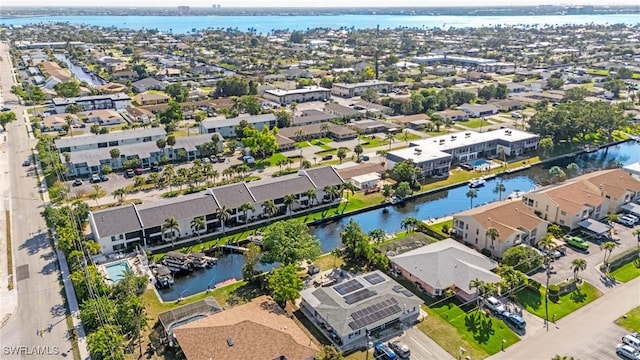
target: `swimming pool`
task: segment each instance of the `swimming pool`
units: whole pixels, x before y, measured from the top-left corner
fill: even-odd
[[[124,273],[131,270],[131,269],[127,260],[113,263],[105,265],[105,270],[107,274],[107,278],[113,282],[116,283],[124,277]]]
[[[490,164],[492,163],[484,159],[475,159],[477,160],[469,161],[468,164],[475,168],[480,167],[492,165]]]

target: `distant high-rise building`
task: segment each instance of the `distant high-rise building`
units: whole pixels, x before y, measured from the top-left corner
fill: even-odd
[[[178,15],[188,15],[190,12],[190,7],[188,6],[178,6]]]

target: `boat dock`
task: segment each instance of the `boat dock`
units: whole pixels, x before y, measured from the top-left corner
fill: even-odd
[[[249,249],[245,247],[238,246],[232,245],[227,244],[222,246],[223,249],[229,249],[229,250],[238,252],[243,253],[248,251]]]

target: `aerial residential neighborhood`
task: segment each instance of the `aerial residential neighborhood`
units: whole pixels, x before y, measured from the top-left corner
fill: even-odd
[[[0,8],[0,184],[2,219],[0,223],[0,334],[4,358],[142,359],[348,359],[542,359],[640,359],[640,127],[640,36],[634,7],[530,6],[527,11],[536,24],[509,23],[499,8],[478,8],[479,14],[438,9],[469,26],[430,25],[431,19],[445,19],[433,12],[419,25],[376,26],[386,12],[405,20],[411,17],[394,9],[343,11],[344,16],[371,18],[371,24],[335,25],[331,16],[300,8],[284,15],[272,7],[251,15],[215,4],[208,9],[193,7],[123,9],[116,7],[89,9],[65,22],[36,22],[40,14],[56,19],[62,10],[54,7],[48,15],[32,8]],[[125,14],[139,14],[136,24],[106,26],[88,21],[87,13],[106,20]],[[239,22],[237,27],[204,26],[196,21],[217,17]],[[143,26],[154,15],[170,22],[170,29]],[[283,23],[265,30],[263,21],[277,14]],[[300,16],[322,22],[302,26]]]

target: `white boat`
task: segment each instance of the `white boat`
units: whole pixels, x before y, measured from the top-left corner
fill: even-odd
[[[174,279],[171,270],[167,267],[162,265],[158,265],[154,270],[154,274],[157,281],[156,285],[163,288],[170,287],[174,284]]]
[[[476,178],[478,179],[474,179],[469,182],[469,187],[474,188],[483,187],[486,182],[486,180],[482,178]]]
[[[517,190],[509,194],[507,198],[510,199],[514,199],[522,197],[525,193],[526,192],[522,191]]]
[[[197,253],[192,253],[188,255],[189,258],[193,264],[194,267],[199,268],[205,268],[213,266],[217,262],[217,258],[213,257],[209,257],[204,254],[200,252],[195,252]]]
[[[179,252],[173,251],[169,251],[166,255],[162,263],[167,267],[173,272],[189,271],[193,271],[193,263],[191,259],[185,254]]]

